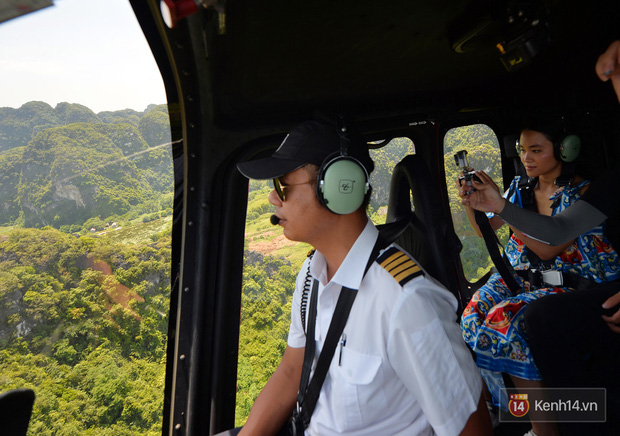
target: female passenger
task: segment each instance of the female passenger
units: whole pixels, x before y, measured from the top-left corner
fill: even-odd
[[[591,283],[602,283],[620,278],[619,258],[604,235],[602,226],[598,226],[574,239],[558,246],[551,246],[530,238],[514,228],[505,251],[514,269],[520,273],[514,277],[521,288],[516,292],[511,291],[497,272],[491,276],[487,283],[476,292],[463,312],[461,323],[464,339],[476,354],[476,362],[496,404],[507,407],[507,398],[502,394],[503,382],[501,373],[508,373],[517,389],[543,387],[540,374],[533,360],[524,326],[523,313],[529,303],[544,296],[567,292]],[[520,207],[532,210],[544,215],[554,215],[569,207],[586,191],[590,182],[577,175],[566,178],[567,170],[558,156],[557,145],[563,138],[561,123],[550,123],[544,120],[536,120],[522,131],[517,145],[528,179],[522,181],[520,176],[515,177],[505,195],[506,199]],[[536,283],[527,270],[554,270],[562,273],[564,285],[546,278],[550,282]],[[532,422],[533,428],[528,434],[542,436],[558,434],[555,424]],[[496,230],[505,223],[497,216],[491,216],[491,226]],[[465,205],[470,222],[477,231],[473,209]],[[483,182],[493,184],[492,180],[483,172],[475,172]],[[466,196],[467,188],[459,186],[459,196]],[[559,188],[556,182],[561,180],[568,182]]]

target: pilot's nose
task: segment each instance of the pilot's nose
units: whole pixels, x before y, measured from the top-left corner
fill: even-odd
[[[273,189],[270,193],[268,199],[269,202],[273,205],[278,207],[282,205],[282,201],[278,195],[275,189]]]

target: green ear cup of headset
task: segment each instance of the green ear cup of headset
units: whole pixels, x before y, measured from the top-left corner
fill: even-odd
[[[580,151],[581,143],[580,138],[575,135],[568,135],[562,142],[560,145],[560,157],[562,161],[567,162],[571,162],[575,160],[578,156]]]
[[[331,211],[337,214],[348,214],[354,212],[362,205],[365,196],[368,190],[367,176],[365,171],[361,165],[352,159],[342,158],[344,159],[337,159],[328,165],[324,171],[322,179],[318,183],[319,197],[324,205]]]

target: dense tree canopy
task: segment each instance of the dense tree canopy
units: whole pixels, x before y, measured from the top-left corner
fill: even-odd
[[[446,177],[454,227],[456,233],[461,238],[463,245],[461,259],[465,275],[470,281],[475,281],[484,275],[492,264],[483,239],[477,237],[468,220],[463,207],[460,202],[456,185],[461,169],[455,165],[454,154],[461,150],[466,150],[470,167],[476,170],[482,170],[491,176],[498,186],[502,187],[502,171],[499,145],[496,135],[488,126],[479,124],[455,128],[448,131],[444,139],[444,157]],[[508,230],[505,226],[499,233],[501,239],[505,240]]]
[[[30,434],[103,434],[102,430],[129,435],[160,434],[165,352],[170,285],[170,240],[168,236],[146,245],[112,244],[108,240],[74,236],[50,229],[16,229],[0,237],[0,383],[2,390],[20,387],[31,387],[37,395]]]
[[[138,125],[146,114],[129,110],[96,114],[83,106],[62,103],[53,108],[43,102],[30,102],[18,109],[0,107],[0,223],[11,227],[0,229],[0,391],[24,387],[34,389],[36,396],[29,435],[160,435],[161,429],[170,286],[170,218],[173,194],[172,167],[166,107],[151,105],[156,123],[147,123],[146,132],[164,143],[152,148],[143,138]]]

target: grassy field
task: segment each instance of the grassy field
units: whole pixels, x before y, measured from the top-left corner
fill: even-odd
[[[9,232],[15,228],[14,226],[0,226],[0,234],[4,234]]]
[[[133,244],[148,243],[152,242],[152,236],[170,228],[172,224],[172,214],[146,223],[143,222],[139,219],[133,221],[129,226],[119,227],[115,229],[103,232],[97,233],[97,237],[103,238],[107,238],[114,242],[126,244]]]
[[[254,219],[246,221],[245,235],[247,247],[250,251],[257,251],[264,255],[269,255],[283,258],[291,262],[294,269],[299,269],[306,257],[308,252],[311,248],[308,244],[295,242],[287,240],[283,235],[282,227],[274,226],[270,223],[270,217],[273,212],[269,211]]]

